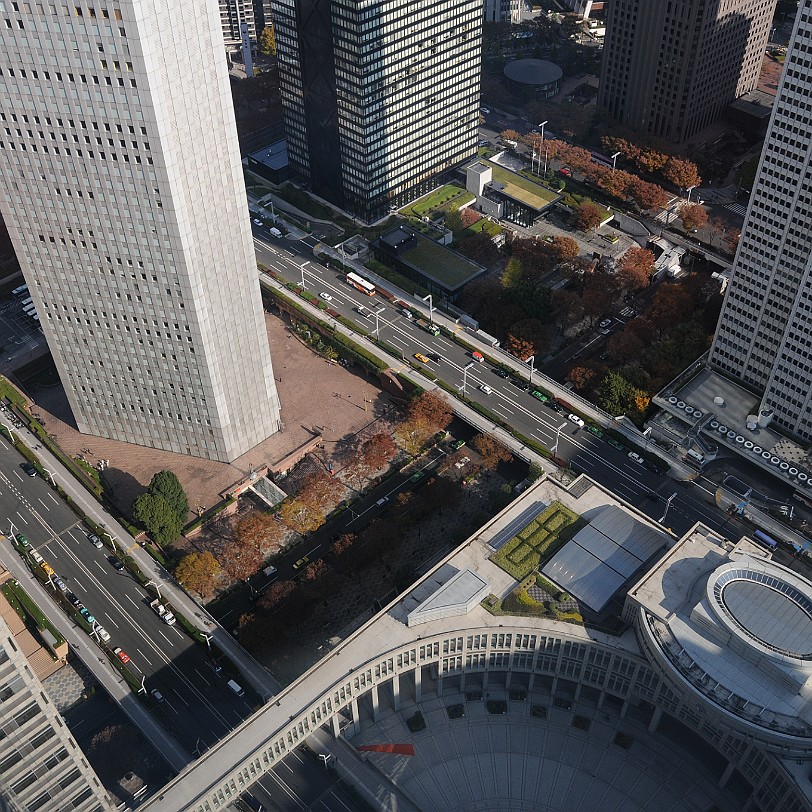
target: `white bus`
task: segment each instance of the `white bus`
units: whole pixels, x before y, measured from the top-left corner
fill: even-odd
[[[349,272],[346,276],[347,283],[369,296],[375,295],[376,289],[374,285],[353,272]]]

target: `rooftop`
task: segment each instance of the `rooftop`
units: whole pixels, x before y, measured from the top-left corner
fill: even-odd
[[[524,176],[506,169],[498,164],[491,161],[480,159],[479,163],[483,163],[492,168],[492,180],[502,185],[500,192],[540,212],[559,199],[560,195]]]
[[[563,75],[562,69],[556,64],[546,60],[529,58],[512,61],[505,66],[504,73],[507,78],[522,84],[535,86],[542,85],[548,85],[561,79]]]

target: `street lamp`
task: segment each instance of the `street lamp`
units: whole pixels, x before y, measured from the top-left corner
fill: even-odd
[[[541,131],[541,141],[543,144],[544,140],[544,129],[545,125],[549,122],[546,120],[537,125],[540,127]]]
[[[465,366],[463,368],[463,378],[462,391],[463,397],[466,393],[467,375],[467,370],[474,366],[474,362],[470,362]]]
[[[616,161],[617,157],[621,154],[619,151],[614,153],[611,157],[612,161],[612,172],[614,172],[616,167]]]
[[[664,512],[662,516],[658,521],[658,523],[663,523],[667,515],[670,505],[673,500],[678,495],[675,491],[666,501],[665,508]]]
[[[56,484],[52,473],[48,470],[43,468],[43,472],[47,475],[51,482],[52,486],[56,487]]]
[[[1,426],[8,432],[9,438],[12,442],[17,442],[14,438],[14,434],[11,428],[4,423],[0,423],[0,427]]]
[[[529,382],[532,386],[532,380],[534,369],[534,362],[536,356],[532,355],[525,359],[525,363],[529,363],[530,367],[530,373]]]
[[[152,586],[155,588],[159,601],[161,598],[160,589],[158,583],[152,580],[148,580],[144,585],[145,587]]]
[[[300,267],[301,275],[301,282],[302,288],[306,288],[305,281],[305,275],[304,270],[305,266],[309,264],[309,261],[305,261]]]
[[[375,334],[376,338],[379,338],[379,314],[385,311],[385,307],[381,307],[376,311],[374,311],[375,319]]]
[[[687,193],[687,203],[690,204],[691,196],[692,191],[696,188],[695,184],[694,186],[687,187],[686,191]]]
[[[430,323],[434,324],[433,323],[433,316],[432,316],[434,308],[433,307],[433,301],[432,294],[428,294],[427,296],[421,298],[423,302],[428,301],[429,307],[429,315]]]
[[[562,430],[569,424],[565,421],[557,428],[556,433],[556,437],[555,442],[551,450],[551,455],[557,455],[558,446],[560,435]]]

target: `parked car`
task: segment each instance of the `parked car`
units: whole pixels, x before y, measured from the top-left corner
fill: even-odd
[[[67,584],[59,577],[55,577],[54,584],[62,593],[66,593],[68,590]]]
[[[253,218],[253,221],[254,225],[259,226],[263,226],[264,224],[262,220],[257,218]]]
[[[417,472],[410,477],[410,482],[417,483],[426,476],[426,470],[422,470]]]
[[[635,452],[630,451],[627,455],[631,460],[639,464],[644,465],[644,459],[640,455]]]
[[[119,647],[114,648],[114,653],[123,664],[127,664],[131,658]]]
[[[43,561],[40,565],[41,569],[50,577],[55,575],[55,571],[48,562]]]
[[[601,429],[594,425],[590,425],[586,426],[587,431],[588,431],[594,435],[599,438],[603,438],[604,434]]]
[[[459,439],[452,442],[450,446],[452,450],[457,450],[466,445],[466,440],[462,439]]]
[[[66,595],[67,599],[73,606],[77,608],[81,606],[81,603],[76,595],[69,591]]]
[[[529,383],[519,378],[511,378],[510,383],[517,388],[523,391],[529,391],[530,387]]]
[[[99,536],[93,533],[88,533],[87,536],[88,540],[98,549],[100,549],[104,546]]]
[[[565,177],[572,177],[572,170],[567,167],[563,167],[559,170],[559,174]]]
[[[557,401],[553,400],[548,400],[544,405],[559,414],[563,414],[565,410]]]
[[[112,556],[108,556],[108,561],[115,570],[120,571],[124,569],[124,565],[116,556],[110,555]]]
[[[310,562],[309,556],[305,556],[297,560],[293,565],[293,569],[298,570],[302,568],[307,566]]]
[[[493,369],[494,374],[503,379],[509,379],[510,375],[507,371],[500,367],[497,367]]]
[[[154,688],[151,692],[152,697],[156,702],[160,703],[164,701],[164,698],[160,691]]]
[[[537,399],[543,403],[547,402],[548,398],[545,394],[538,390],[533,390],[531,393],[532,396]]]
[[[463,468],[466,465],[470,462],[470,458],[468,456],[464,456],[459,460],[455,463],[455,467],[459,469]]]
[[[21,466],[23,471],[30,477],[35,477],[37,473],[36,469],[34,465],[28,462],[26,462]]]
[[[103,642],[107,643],[110,641],[111,637],[108,631],[103,627],[99,625],[96,625],[95,630],[98,636]]]
[[[612,437],[607,437],[607,443],[618,450],[625,451],[626,449],[624,445]]]
[[[24,548],[26,548],[29,546],[29,542],[25,536],[21,533],[17,533],[16,538],[17,542]]]
[[[568,420],[576,425],[580,428],[584,428],[585,424],[584,420],[575,414],[571,413],[567,417]]]
[[[79,613],[91,626],[95,622],[95,618],[86,607],[82,606],[80,610],[79,609]]]
[[[428,353],[428,358],[436,363],[437,363],[441,362],[442,358],[439,354],[435,353]]]

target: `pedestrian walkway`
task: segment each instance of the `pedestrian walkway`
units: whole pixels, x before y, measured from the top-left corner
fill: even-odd
[[[738,216],[744,218],[747,212],[747,208],[745,205],[738,203],[731,203],[724,207]]]

